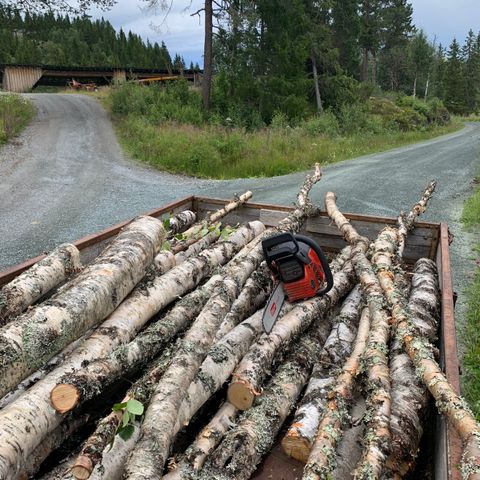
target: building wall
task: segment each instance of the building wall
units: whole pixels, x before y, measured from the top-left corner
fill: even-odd
[[[33,67],[18,67],[6,66],[4,70],[3,79],[3,89],[12,92],[25,92],[31,90],[40,79],[42,76],[43,72],[41,68]]]

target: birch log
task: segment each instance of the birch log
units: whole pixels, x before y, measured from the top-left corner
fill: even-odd
[[[355,380],[360,370],[360,361],[366,346],[370,327],[369,309],[364,307],[361,317],[353,350],[332,386],[327,405],[318,427],[313,445],[309,454],[303,477],[304,480],[316,480],[329,478],[336,465],[336,451],[343,434],[343,428],[348,419],[350,407],[354,397]]]
[[[258,221],[245,230],[239,229],[230,236],[227,241],[215,245],[159,278],[155,278],[149,285],[138,287],[126,301],[76,350],[62,364],[10,405],[0,412],[0,478],[8,480],[14,477],[19,461],[28,456],[36,446],[46,435],[60,424],[62,418],[51,406],[49,393],[63,375],[80,369],[87,362],[107,356],[117,345],[129,342],[158,310],[195,285],[218,265],[227,261],[247,240],[264,228]]]
[[[402,259],[408,232],[413,228],[416,218],[421,214],[425,212],[428,203],[433,194],[436,187],[436,181],[431,181],[426,188],[420,201],[416,203],[407,215],[401,214],[398,219],[398,231],[399,237],[396,254],[398,261]]]
[[[197,436],[194,442],[188,448],[185,453],[184,458],[171,472],[163,477],[166,480],[179,480],[192,477],[194,473],[202,468],[206,459],[215,449],[225,435],[227,431],[233,427],[239,412],[232,404],[226,401],[221,406],[217,412],[213,417]]]
[[[18,398],[36,383],[44,378],[50,372],[58,366],[75,350],[90,336],[93,330],[90,330],[84,335],[70,344],[63,350],[59,354],[54,357],[44,366],[26,378],[0,400],[0,410],[4,408]]]
[[[239,296],[234,302],[230,310],[222,322],[216,333],[215,338],[216,342],[221,339],[233,328],[246,318],[255,313],[265,302],[271,290],[272,284],[272,280],[270,270],[264,261],[259,268],[253,272],[251,276],[247,281]]]
[[[74,373],[68,373],[62,377],[51,393],[52,406],[60,413],[67,413],[85,401],[90,399],[99,394],[111,384],[143,367],[152,361],[177,334],[185,329],[202,310],[209,298],[215,290],[223,281],[223,277],[215,274],[206,284],[187,295],[174,305],[171,310],[149,326],[129,343],[120,346],[110,353],[108,357],[95,360]]]
[[[412,467],[417,456],[420,442],[423,432],[423,424],[429,399],[428,390],[416,374],[411,360],[404,351],[401,339],[395,338],[393,343],[390,364],[392,383],[392,413],[391,417],[392,445],[391,454],[386,464],[392,473],[404,477]],[[432,344],[435,342],[438,329],[438,320],[440,316],[440,299],[436,264],[428,259],[420,259],[415,265],[413,272],[411,295],[408,304],[408,308],[412,316],[412,321],[419,334]]]
[[[165,273],[175,266],[181,264],[189,258],[198,254],[219,238],[221,232],[219,229],[215,229],[198,239],[193,237],[192,242],[186,241],[190,244],[184,249],[178,248],[178,244],[170,250],[164,250],[157,254],[153,262],[155,273],[157,276]]]
[[[327,399],[327,393],[334,380],[332,372],[332,366],[341,365],[350,353],[351,347],[355,337],[359,316],[359,311],[361,304],[361,293],[358,284],[352,291],[344,302],[339,315],[335,321],[335,325],[325,345],[319,360],[314,367],[307,387],[302,400],[297,409],[292,424],[282,440],[282,446],[285,453],[290,456],[305,463],[308,458]]]
[[[70,244],[63,244],[58,247],[43,259],[18,276],[12,281],[0,289],[0,326],[5,325],[22,312],[28,307],[81,268],[80,253],[74,245]]]
[[[200,231],[208,226],[217,222],[222,218],[232,211],[236,209],[246,202],[252,197],[252,191],[247,191],[236,199],[230,202],[223,207],[218,210],[207,215],[205,219],[201,221],[194,225],[183,234],[187,237],[192,236],[196,236]]]
[[[71,464],[72,475],[79,480],[84,480],[89,478],[94,470],[98,471],[98,466],[102,466],[104,454],[109,452],[108,445],[114,442],[116,431],[122,419],[123,411],[113,411],[108,415],[100,420],[95,430],[85,442],[79,454]],[[166,348],[160,357],[148,368],[146,372],[141,378],[137,380],[127,392],[121,403],[125,403],[132,398],[136,399],[144,405],[148,405],[154,389],[156,385],[170,364],[173,356],[178,347],[176,343],[171,343]],[[139,428],[136,428],[135,442],[130,442],[126,445],[122,444],[122,459],[124,464],[128,455],[133,448],[139,434]]]
[[[161,222],[151,217],[141,217],[125,227],[101,255],[74,280],[74,285],[63,290],[61,294],[34,308],[0,330],[0,396],[3,396],[22,380],[40,367],[69,344],[110,314],[128,294],[145,274],[147,268],[160,248],[164,237],[164,231]]]
[[[405,300],[401,292],[394,284],[392,280],[393,274],[381,276],[382,286],[388,303],[392,310],[392,320],[398,336],[403,342],[405,349],[416,369],[416,373],[420,376],[434,398],[438,409],[441,413],[445,414],[449,422],[458,432],[463,442],[464,450],[461,467],[462,477],[467,480],[480,480],[480,427],[466,402],[455,392],[435,359],[433,347],[429,341],[417,331],[410,311],[405,308]],[[395,251],[390,251],[391,258]],[[396,246],[392,243],[392,247]]]
[[[211,457],[211,464],[218,469],[220,474],[224,472],[232,476],[237,480],[247,480],[255,470],[264,455],[270,450],[281,427],[297,400],[308,379],[309,375],[314,364],[320,357],[322,350],[331,330],[331,322],[324,320],[320,314],[310,329],[295,342],[285,362],[281,364],[257,400],[254,406],[242,414],[237,425],[226,435]],[[331,333],[335,336],[336,332]]]
[[[196,374],[214,339],[216,331],[248,277],[258,266],[263,259],[263,252],[260,244],[256,244],[243,261],[232,266],[225,278],[223,289],[213,296],[186,335],[181,350],[163,377],[161,382],[153,395],[142,426],[140,439],[130,457],[126,467],[126,478],[134,480],[150,476],[154,478],[162,476],[163,467],[167,458],[172,440],[182,398]],[[307,176],[298,196],[298,208],[282,221],[279,226],[280,229],[298,230],[305,219],[316,210],[312,205],[308,197],[311,187],[322,177],[318,163],[313,176]]]
[[[296,305],[290,312],[276,322],[270,334],[263,334],[251,348],[239,364],[233,375],[233,379],[228,389],[227,399],[240,410],[245,410],[251,407],[255,398],[259,393],[261,385],[269,372],[270,367],[275,356],[282,348],[286,348],[293,340],[297,336],[308,328],[314,319],[320,317],[325,318],[330,308],[349,292],[353,286],[354,277],[351,265],[347,264],[341,272],[334,274],[334,286],[325,296],[313,298]]]
[[[192,225],[196,220],[196,214],[192,211],[186,210],[175,214],[165,220],[165,224],[168,229],[168,237],[172,236],[183,231],[186,228]]]
[[[21,471],[17,475],[16,480],[26,480],[33,477],[36,474],[44,460],[67,439],[70,435],[87,422],[89,416],[83,415],[76,418],[67,419],[58,427],[45,439],[37,447],[28,458],[26,464],[23,465]]]
[[[221,287],[215,292],[183,339],[180,349],[162,378],[153,395],[146,412],[144,421],[141,428],[140,438],[126,465],[126,478],[135,479],[147,477],[155,478],[162,476],[163,468],[168,456],[178,412],[182,399],[214,340],[215,333],[250,274],[256,269],[263,259],[262,250],[254,248],[247,257],[231,265]]]

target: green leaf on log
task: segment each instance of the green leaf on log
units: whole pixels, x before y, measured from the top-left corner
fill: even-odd
[[[142,415],[144,411],[144,407],[142,403],[137,400],[133,399],[129,399],[127,403],[126,408],[128,412],[134,415]]]
[[[118,435],[125,441],[127,441],[133,435],[135,428],[135,426],[130,424],[128,425],[127,425],[118,430]]]

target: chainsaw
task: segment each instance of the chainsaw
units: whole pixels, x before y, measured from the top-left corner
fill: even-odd
[[[283,233],[264,240],[262,246],[266,262],[272,272],[276,284],[266,305],[262,320],[264,331],[269,335],[277,319],[285,299],[292,303],[298,301],[326,294],[333,286],[333,277],[326,257],[318,245],[311,239],[302,235],[293,235],[289,233]]]

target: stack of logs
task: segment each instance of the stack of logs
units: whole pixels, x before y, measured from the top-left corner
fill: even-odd
[[[308,197],[311,187],[322,178],[318,165],[300,189],[296,208],[275,228],[267,228],[257,220],[234,228],[221,226],[222,217],[252,197],[250,191],[197,223],[194,212],[182,212],[163,222],[151,217],[140,217],[129,223],[92,263],[82,268],[78,250],[72,245],[63,245],[0,290],[0,479],[32,479],[41,468],[43,480],[64,479],[248,479],[277,441],[286,454],[305,463],[303,479],[404,479],[414,469],[431,395],[464,441],[462,475],[469,480],[480,478],[479,427],[462,399],[455,394],[438,365],[435,345],[440,307],[436,263],[423,258],[406,274],[402,260],[406,238],[435,189],[433,181],[408,215],[400,214],[397,227],[385,227],[375,240],[360,236],[337,208],[333,192],[326,195],[326,210],[349,244],[331,260],[335,287],[325,295],[293,304],[286,302],[270,335],[262,332],[262,311],[272,288],[272,278],[263,258],[261,240],[279,232],[298,232],[306,219],[319,213]],[[76,432],[85,432],[82,444],[46,470],[49,455]],[[101,419],[95,411],[105,398],[117,398],[117,402]],[[193,438],[188,448],[177,439]]]

